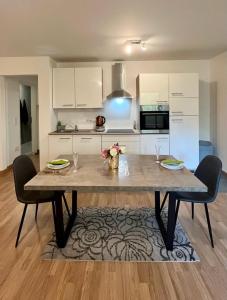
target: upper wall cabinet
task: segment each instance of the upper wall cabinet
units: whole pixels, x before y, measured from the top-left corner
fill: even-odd
[[[76,104],[76,108],[101,108],[103,105],[102,79],[102,69],[98,67],[93,67],[91,68],[76,68],[75,71],[75,82]]]
[[[198,98],[199,96],[199,79],[198,74],[190,73],[176,73],[172,74],[169,74],[169,96],[172,97],[179,97]]]
[[[54,68],[53,71],[53,107],[56,108],[75,108],[75,81],[74,68]]]
[[[155,105],[168,104],[168,74],[140,74],[139,77],[139,91],[140,105]]]

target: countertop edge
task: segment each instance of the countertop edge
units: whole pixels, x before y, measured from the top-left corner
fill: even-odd
[[[103,132],[89,131],[67,132],[60,132],[55,131],[51,132],[47,135],[100,135],[98,136],[107,135],[128,135],[132,136],[137,135],[141,135],[140,131],[136,131],[132,133],[113,133]]]

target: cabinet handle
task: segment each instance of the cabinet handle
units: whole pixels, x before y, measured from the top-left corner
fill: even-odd
[[[155,101],[158,103],[168,103],[168,101],[166,101],[162,100],[164,101],[160,100]]]
[[[170,94],[173,96],[183,96],[185,94],[181,92],[175,92]]]
[[[72,138],[62,137],[58,139],[65,140],[70,140]]]
[[[66,107],[70,107],[74,105],[72,104],[64,104],[61,106]]]
[[[172,111],[172,113],[177,114],[183,114],[183,112],[181,111]]]
[[[80,139],[83,140],[91,140],[93,138],[87,137],[88,138],[85,137]]]
[[[179,119],[172,119],[172,121],[183,121],[183,119],[181,118],[177,118]]]
[[[86,104],[78,104],[75,106],[80,107],[84,107],[88,105]]]

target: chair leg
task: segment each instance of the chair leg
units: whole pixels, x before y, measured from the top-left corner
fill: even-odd
[[[208,207],[207,203],[203,204],[205,205],[205,209],[207,221],[209,233],[212,247],[214,248],[213,238],[212,234],[212,230],[210,222]]]
[[[37,203],[36,204],[35,218],[36,223],[37,221],[38,208],[39,204]]]
[[[24,209],[22,215],[21,221],[20,223],[18,232],[16,241],[15,248],[19,245],[18,244],[21,232],[23,225],[24,220],[27,208],[27,205],[29,204],[25,204]]]
[[[191,205],[192,213],[192,219],[194,219],[194,203],[192,201]]]
[[[66,207],[67,212],[69,217],[71,216],[70,213],[70,212],[67,202],[65,195],[63,193],[63,197],[64,203]]]
[[[167,197],[169,194],[167,191],[164,197],[163,201],[161,205],[160,212],[161,212],[165,204]]]

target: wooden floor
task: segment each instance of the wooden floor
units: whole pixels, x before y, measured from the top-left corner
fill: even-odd
[[[195,221],[190,220],[190,206],[182,204],[179,214],[181,222],[188,234],[201,260],[199,263],[161,263],[97,262],[53,261],[41,261],[40,255],[53,230],[51,207],[48,203],[40,206],[37,225],[34,219],[35,207],[31,205],[26,217],[21,240],[17,249],[14,248],[15,240],[22,211],[23,205],[18,203],[15,196],[12,173],[8,172],[7,174],[0,176],[0,299],[79,299],[104,300],[139,299],[143,300],[150,299],[227,299],[227,194],[219,194],[217,202],[209,206],[215,241],[215,250],[211,248],[207,233],[207,226],[203,206],[195,205]],[[118,193],[104,194],[97,194],[79,194],[79,206],[120,206],[129,207],[154,206],[153,195],[147,193],[141,194]]]

